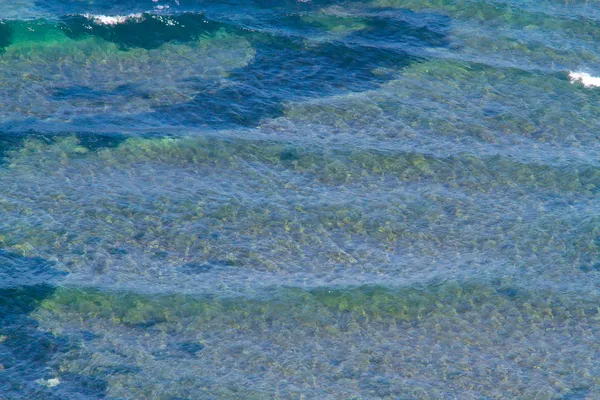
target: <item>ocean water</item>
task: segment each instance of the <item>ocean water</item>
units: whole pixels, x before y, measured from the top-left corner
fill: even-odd
[[[599,399],[600,391],[600,2],[585,0],[13,0],[0,7],[0,399]]]

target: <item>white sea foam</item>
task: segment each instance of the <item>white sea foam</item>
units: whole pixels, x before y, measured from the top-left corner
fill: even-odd
[[[84,14],[83,16],[88,19],[98,24],[105,25],[110,25],[112,26],[124,23],[131,19],[139,20],[144,16],[140,13],[137,14],[131,14],[124,16],[110,16],[102,15]]]
[[[581,82],[585,87],[600,87],[600,77],[594,77],[587,73],[583,72],[573,72],[569,72],[569,76],[571,83]]]

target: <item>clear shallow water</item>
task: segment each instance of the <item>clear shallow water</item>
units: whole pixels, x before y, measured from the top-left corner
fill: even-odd
[[[0,68],[0,397],[45,399],[384,398],[394,399],[499,398],[588,399],[600,397],[599,329],[600,155],[598,122],[600,89],[570,80],[570,71],[600,76],[597,45],[600,30],[598,8],[588,2],[376,0],[372,2],[47,1],[21,0],[2,9]]]

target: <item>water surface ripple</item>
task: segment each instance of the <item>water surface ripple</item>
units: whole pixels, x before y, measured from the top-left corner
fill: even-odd
[[[17,0],[1,7],[0,21],[0,399],[600,399],[600,254],[600,92],[599,9],[593,2],[549,0],[301,0]]]

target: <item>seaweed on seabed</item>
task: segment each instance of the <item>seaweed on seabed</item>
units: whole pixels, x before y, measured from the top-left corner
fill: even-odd
[[[60,288],[40,306],[39,323],[104,330],[89,348],[90,356],[64,367],[76,374],[109,375],[110,395],[118,398],[273,398],[280,392],[287,398],[297,398],[293,393],[299,385],[309,398],[333,398],[341,393],[347,398],[414,398],[413,377],[418,375],[432,398],[444,398],[457,386],[468,396],[473,393],[489,398],[501,398],[505,393],[514,398],[563,398],[573,398],[578,393],[596,394],[593,358],[550,351],[565,340],[571,340],[577,349],[588,348],[596,342],[590,332],[598,327],[597,297],[586,300],[556,292],[523,288],[506,279],[499,279],[489,283],[449,281],[395,288],[373,285],[352,287],[326,286],[307,290],[289,287],[250,297],[191,296],[182,294],[150,295],[93,289]],[[111,361],[115,349],[119,350],[118,365],[95,368],[100,360]],[[256,387],[256,373],[260,373],[262,395],[255,397],[249,392]],[[520,363],[512,370],[503,369],[507,361]],[[373,379],[381,376],[396,376],[393,380]],[[531,380],[523,383],[522,376],[531,376]],[[173,363],[177,363],[177,373],[173,374]],[[306,357],[298,357],[299,348]]]
[[[74,348],[73,344],[63,337],[58,337],[38,329],[38,323],[29,314],[36,310],[45,299],[53,295],[56,287],[47,283],[63,274],[54,269],[52,264],[40,258],[29,258],[0,251],[0,393],[8,398],[61,399],[85,396],[89,399],[103,398],[106,390],[106,383],[96,378],[66,374],[59,375],[53,363],[55,356],[66,353]]]
[[[14,40],[0,59],[1,68],[10,84],[0,87],[0,96],[2,103],[3,124],[14,127],[7,121],[15,119],[21,122],[23,115],[29,115],[33,118],[52,116],[56,119],[77,117],[81,121],[88,123],[100,114],[114,120],[119,115],[131,114],[140,115],[153,109],[187,101],[195,96],[200,89],[190,81],[215,82],[227,77],[232,70],[244,66],[254,58],[254,51],[247,40],[240,36],[231,34],[224,30],[207,31],[198,35],[197,39],[183,43],[177,40],[167,41],[161,46],[148,50],[141,47],[129,47],[123,50],[119,44],[88,35],[76,40],[71,39],[56,25],[41,23],[31,30],[26,23],[9,23],[14,32]],[[17,70],[20,75],[20,79],[9,79]],[[107,113],[106,106],[111,107],[116,113]],[[32,126],[26,125],[23,130],[29,130]],[[40,101],[41,97],[51,101]],[[178,74],[168,73],[177,70]]]

